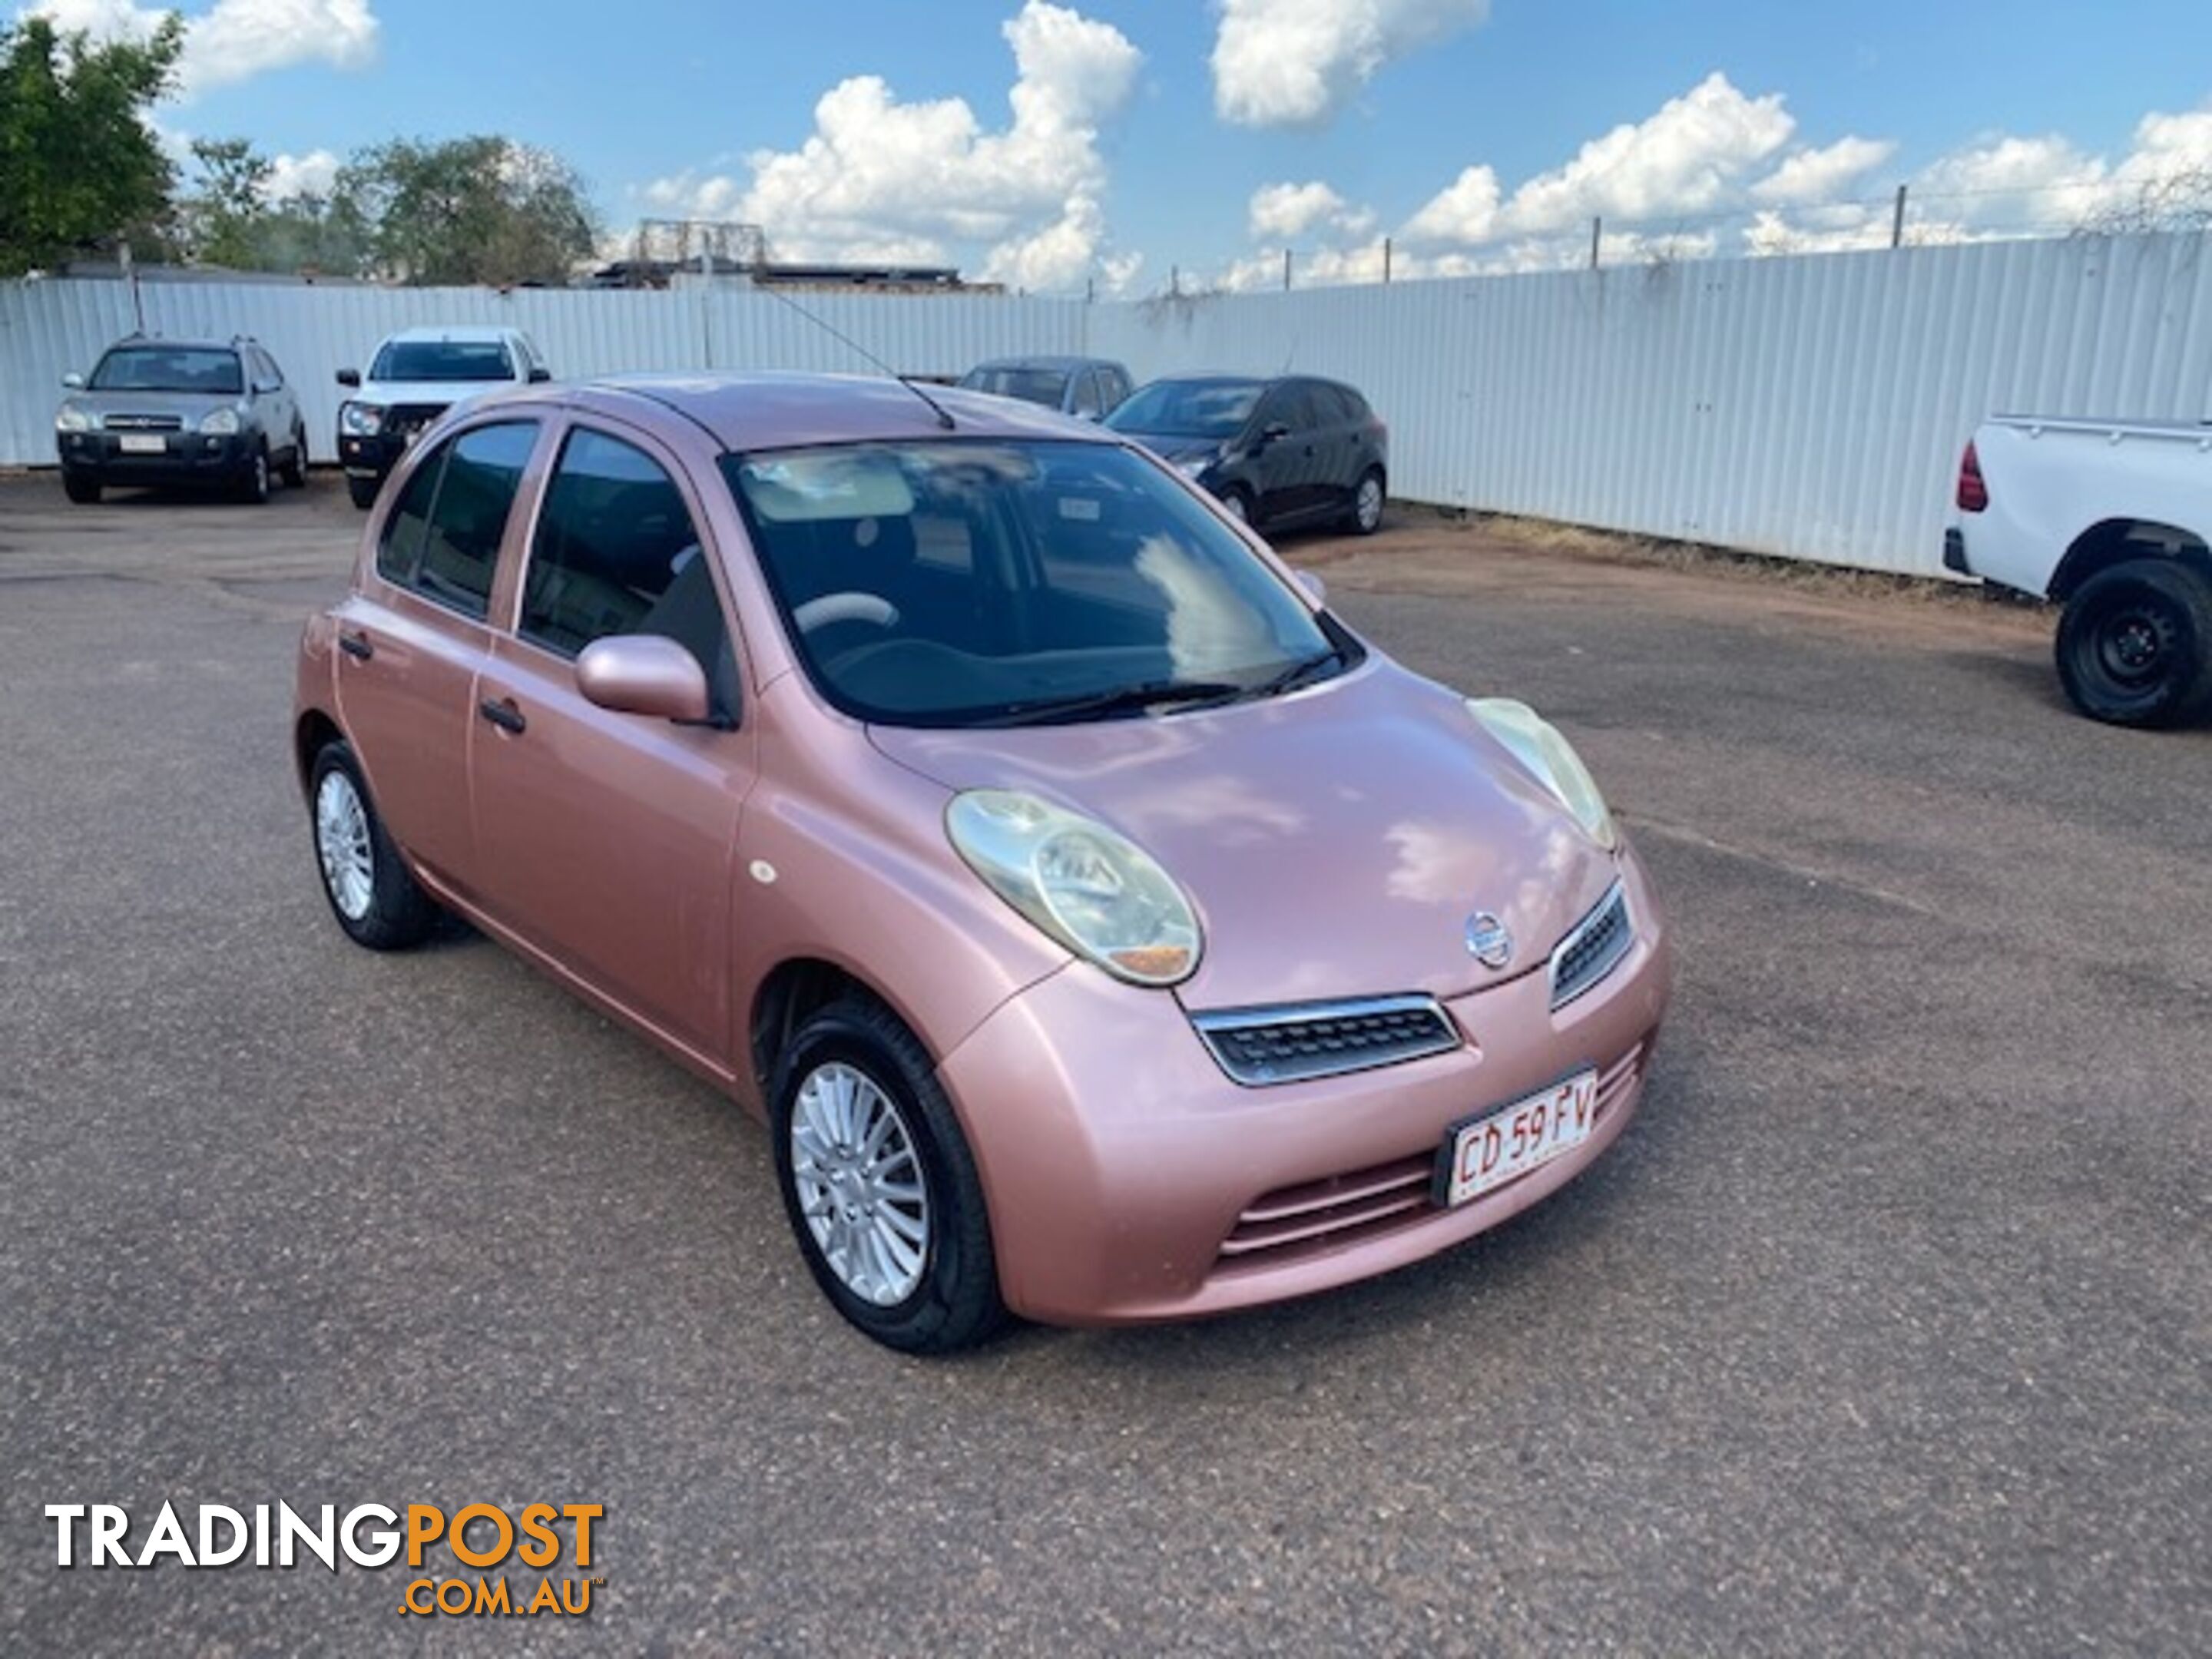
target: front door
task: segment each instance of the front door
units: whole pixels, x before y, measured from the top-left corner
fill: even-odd
[[[738,821],[756,769],[716,562],[675,459],[611,424],[572,426],[547,483],[529,545],[514,634],[499,635],[478,683],[470,756],[485,908],[493,918],[588,986],[716,1068],[737,1067],[728,988]],[[700,659],[715,699],[715,720],[703,726],[609,712],[589,703],[576,688],[574,659],[597,638],[642,632],[674,637]]]

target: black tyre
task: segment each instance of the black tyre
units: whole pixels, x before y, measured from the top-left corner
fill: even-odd
[[[295,428],[292,435],[292,443],[288,459],[280,470],[281,479],[289,487],[295,489],[304,488],[306,483],[307,437],[304,428]]]
[[[1387,495],[1384,477],[1381,469],[1371,467],[1362,474],[1353,489],[1346,515],[1346,526],[1357,535],[1372,535],[1381,527]]]
[[[357,508],[367,510],[374,506],[380,489],[380,479],[350,476],[347,479],[348,492],[353,503]]]
[[[266,503],[271,493],[271,474],[266,445],[263,443],[256,447],[240,477],[237,490],[239,499],[245,503],[257,505]]]
[[[1223,507],[1233,519],[1249,525],[1256,523],[1253,497],[1242,485],[1231,485],[1221,491],[1218,498]]]
[[[794,1236],[816,1281],[844,1318],[878,1343],[908,1353],[945,1353],[987,1340],[1004,1322],[984,1198],[969,1149],[926,1050],[902,1023],[875,1000],[855,997],[827,1006],[800,1025],[779,1062],[769,1097],[778,1181]]]
[[[96,478],[86,477],[64,471],[62,478],[67,499],[73,503],[82,505],[97,504],[102,498],[102,485]]]
[[[415,881],[375,811],[350,745],[335,738],[319,750],[310,771],[309,810],[323,890],[341,927],[356,943],[378,951],[403,949],[422,941],[436,921],[437,906]]]
[[[2212,710],[2212,580],[2191,567],[2166,557],[2145,557],[2120,563],[2094,575],[2075,593],[2063,613],[2057,636],[2057,665],[2063,685],[2076,708],[2091,718],[2123,726],[2156,727],[2185,724]]]

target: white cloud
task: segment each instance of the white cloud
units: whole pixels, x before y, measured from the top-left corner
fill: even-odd
[[[1280,183],[1264,185],[1254,192],[1249,206],[1249,225],[1253,238],[1293,241],[1323,226],[1346,234],[1360,235],[1373,226],[1373,213],[1351,206],[1336,191],[1321,180],[1303,184]]]
[[[1003,131],[987,132],[964,99],[902,102],[880,76],[849,77],[817,100],[814,131],[797,150],[760,150],[746,158],[750,176],[679,174],[647,184],[644,198],[660,210],[760,223],[777,258],[945,262],[955,244],[982,245],[984,270],[1022,288],[1076,289],[1100,264],[1107,232],[1101,204],[1107,172],[1097,145],[1102,128],[1127,106],[1142,55],[1117,29],[1044,0],[1030,0],[1002,27],[1018,72],[1008,97],[1013,118]]]
[[[1453,185],[1431,199],[1405,227],[1405,235],[1417,242],[1453,242],[1473,244],[1488,241],[1497,229],[1502,195],[1497,174],[1488,165],[1465,167]]]
[[[1923,170],[1911,183],[1907,198],[1923,211],[1936,205],[1938,218],[1982,231],[2063,229],[2102,205],[2108,192],[2110,170],[2102,159],[2087,155],[2059,135],[2031,137],[1997,136],[1949,154]]]
[[[263,192],[266,200],[279,202],[302,196],[327,197],[332,189],[340,164],[339,158],[331,151],[319,149],[301,157],[282,153],[272,158],[271,171]]]
[[[1888,160],[1898,149],[1894,141],[1875,141],[1849,135],[1829,146],[1799,149],[1786,157],[1774,171],[1752,185],[1748,193],[1754,201],[1778,206],[1828,203],[1857,183],[1865,174]]]
[[[179,95],[185,99],[274,70],[317,61],[349,70],[367,67],[375,60],[380,26],[368,0],[217,0],[207,11],[186,16],[184,46],[178,70]],[[151,34],[170,7],[138,5],[131,0],[39,0],[20,9],[19,15],[43,15],[65,31],[84,30],[98,38],[143,39]]]
[[[1623,125],[1584,145],[1567,165],[1528,180],[1516,190],[1498,216],[1500,228],[1510,234],[1538,234],[1562,231],[1598,216],[1632,222],[1709,211],[1722,204],[1739,179],[1784,147],[1796,127],[1778,94],[1748,99],[1717,71],[1638,125]]]
[[[1325,124],[1385,64],[1457,31],[1479,25],[1487,17],[1489,0],[1218,0],[1221,17],[1211,59],[1216,111],[1224,120],[1252,126],[1315,126]]]

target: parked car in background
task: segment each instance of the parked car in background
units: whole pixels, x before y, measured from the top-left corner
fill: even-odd
[[[2094,719],[2126,726],[2166,726],[2212,715],[2212,423],[2133,422],[2048,416],[2000,416],[1984,421],[1963,453],[1943,557],[1947,568],[2000,586],[2063,604],[2055,645],[2060,683],[2078,710]]]
[[[1112,434],[1002,398],[842,377],[721,376],[624,380],[509,392],[455,410],[403,460],[367,529],[349,595],[307,623],[297,663],[293,738],[322,884],[340,928],[370,949],[411,945],[447,905],[735,1096],[770,1127],[777,1182],[799,1251],[839,1312],[885,1345],[929,1352],[980,1340],[1004,1310],[1078,1325],[1189,1318],[1311,1293],[1429,1257],[1544,1200],[1603,1154],[1635,1113],[1671,981],[1668,936],[1644,866],[1566,738],[1517,702],[1468,699],[1397,665],[1336,619],[1313,589],[1156,459]]]
[[[453,404],[477,394],[550,380],[551,374],[538,348],[523,331],[502,326],[425,326],[400,331],[385,338],[372,357],[366,377],[352,368],[337,371],[337,383],[355,393],[341,405],[337,421],[337,448],[353,502],[365,510],[374,501],[384,478],[419,433]]]
[[[1133,382],[1125,367],[1110,360],[1049,356],[997,359],[977,365],[958,381],[960,387],[1018,399],[1087,419],[1102,419],[1128,396]]]
[[[58,457],[65,494],[75,503],[96,503],[107,486],[185,486],[225,489],[257,504],[268,499],[274,476],[296,486],[303,483],[307,455],[305,428],[296,396],[267,349],[246,336],[220,342],[167,339],[134,333],[108,348],[89,374],[63,377],[70,395],[59,405],[55,422]]]
[[[1271,527],[1336,520],[1365,535],[1380,527],[1388,488],[1388,432],[1359,392],[1338,382],[1304,375],[1268,380],[1230,375],[1196,375],[1160,379],[1139,389],[1108,417],[1106,425],[1143,443],[1218,498],[1233,516]]]

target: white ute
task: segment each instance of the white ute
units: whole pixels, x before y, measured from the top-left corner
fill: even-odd
[[[1956,492],[1957,514],[1945,537],[1944,563],[1953,571],[2063,605],[2056,646],[2057,673],[2075,707],[2093,719],[2128,726],[2170,727],[2212,713],[2212,424],[2006,416],[1984,420],[1963,453]]]
[[[349,394],[338,410],[337,446],[353,502],[365,510],[374,503],[385,477],[420,432],[453,404],[483,393],[551,379],[545,360],[528,335],[515,328],[494,325],[410,327],[388,336],[377,346],[366,376],[352,368],[338,370],[337,380]]]

